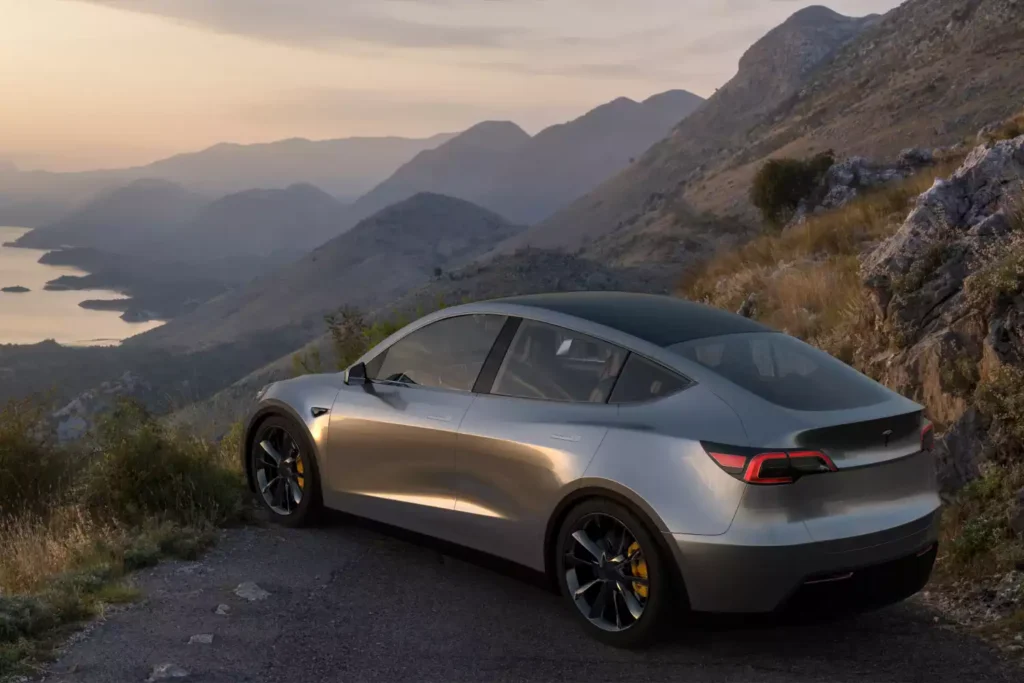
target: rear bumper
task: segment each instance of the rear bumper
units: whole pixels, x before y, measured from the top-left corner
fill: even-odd
[[[703,537],[679,534],[667,535],[684,579],[691,608],[703,612],[755,613],[809,607],[832,609],[879,606],[901,600],[919,591],[929,579],[937,548],[939,515],[938,511],[908,524],[863,536],[794,545],[753,546],[730,544],[728,534],[717,537]]]

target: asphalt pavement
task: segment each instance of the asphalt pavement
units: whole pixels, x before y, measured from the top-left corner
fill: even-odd
[[[663,643],[643,651],[620,651],[591,640],[579,629],[563,601],[530,576],[433,545],[414,542],[339,518],[320,528],[305,530],[253,527],[224,531],[219,544],[198,563],[166,563],[134,577],[145,598],[131,607],[111,613],[75,639],[53,665],[46,681],[93,683],[175,680],[203,682],[317,683],[323,681],[622,681],[851,682],[915,681],[940,682],[1024,681],[1024,672],[1007,663],[980,641],[946,624],[913,602],[837,621],[704,620],[671,628]]]

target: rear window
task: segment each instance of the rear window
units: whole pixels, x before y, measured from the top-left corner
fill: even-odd
[[[677,393],[691,384],[688,380],[671,371],[653,363],[635,354],[631,353],[616,383],[609,402],[617,404],[639,403],[653,400]]]
[[[788,335],[777,333],[752,333],[730,335],[694,340],[670,346],[670,350],[713,371],[722,377],[764,399],[781,407],[804,411],[825,411],[857,408],[881,403],[892,397],[882,386],[829,355]]]

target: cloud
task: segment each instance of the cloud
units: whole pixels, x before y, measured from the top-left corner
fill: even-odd
[[[400,17],[401,7],[413,4],[425,5],[454,4],[456,0],[376,0],[173,0],[78,0],[122,10],[160,16],[223,33],[245,36],[293,46],[327,48],[350,42],[370,43],[390,47],[418,48],[445,47],[496,47],[513,43],[524,36],[524,30],[513,26],[440,23]]]

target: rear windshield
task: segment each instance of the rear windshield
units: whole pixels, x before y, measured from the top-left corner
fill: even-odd
[[[784,408],[805,411],[825,411],[857,408],[881,403],[891,398],[891,394],[882,386],[829,355],[788,335],[777,333],[748,333],[699,339],[672,345],[669,349],[713,371],[724,378],[764,399]]]

